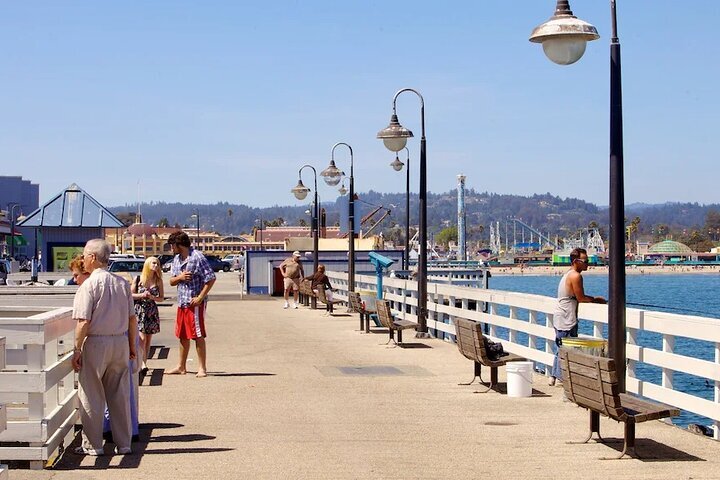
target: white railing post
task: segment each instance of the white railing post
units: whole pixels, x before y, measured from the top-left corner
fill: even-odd
[[[630,327],[627,327],[627,335],[626,356],[627,360],[626,373],[626,378],[637,378],[635,370],[636,365],[636,361],[631,358],[627,353],[627,345],[631,345],[633,346],[638,345],[638,338],[637,340],[638,329]],[[644,311],[639,311],[639,324],[643,326],[644,320]],[[609,355],[609,352],[606,352],[606,355]]]
[[[537,325],[538,312],[530,309],[529,314],[529,318],[528,322],[532,325]],[[534,349],[535,349],[537,344],[536,340],[536,336],[532,334],[528,334],[528,347]]]
[[[491,322],[489,330],[489,335],[495,337],[497,336],[497,328],[495,324]],[[493,303],[490,303],[490,306],[489,311],[491,315],[497,315],[497,304]]]
[[[509,318],[514,320],[519,318],[518,317],[518,308],[514,306],[511,306],[510,309],[509,314]],[[514,329],[509,329],[509,341],[512,343],[518,343],[517,340],[517,331]]]
[[[674,353],[675,341],[675,336],[668,334],[663,334],[662,339],[662,351],[668,353]],[[666,388],[673,389],[673,370],[663,367],[662,370],[662,378],[661,385]]]

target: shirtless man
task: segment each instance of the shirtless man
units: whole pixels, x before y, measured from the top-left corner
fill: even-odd
[[[557,296],[558,300],[553,317],[553,324],[556,335],[555,357],[553,366],[552,375],[549,379],[549,385],[555,385],[557,379],[561,379],[561,371],[559,363],[559,349],[562,344],[562,339],[568,337],[578,337],[578,320],[577,316],[579,303],[594,303],[605,304],[606,300],[602,297],[587,296],[584,291],[582,273],[588,269],[588,258],[586,250],[581,248],[576,248],[570,253],[571,269],[560,279]]]

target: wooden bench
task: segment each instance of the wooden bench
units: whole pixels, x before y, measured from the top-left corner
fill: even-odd
[[[315,299],[317,299],[316,295],[313,291],[311,287],[311,281],[308,279],[302,279],[299,284],[298,291],[299,297],[299,301],[302,305],[307,306],[311,306],[311,299]],[[316,308],[316,302],[313,300],[312,303],[312,308]]]
[[[359,314],[360,322],[360,331],[363,332],[369,333],[369,316],[366,311],[360,296],[358,292],[350,291],[348,293],[348,299],[350,312]],[[368,323],[367,328],[365,324],[366,320]]]
[[[376,299],[376,305],[378,318],[382,326],[388,329],[389,333],[389,339],[386,343],[394,342],[396,346],[402,346],[402,331],[406,329],[416,329],[417,324],[413,322],[405,320],[394,319],[392,313],[389,302],[386,300]],[[397,330],[398,337],[395,342],[394,334]]]
[[[573,349],[560,348],[560,357],[565,394],[572,402],[590,411],[590,431],[588,436],[582,443],[587,443],[596,432],[600,442],[604,441],[600,435],[599,414],[604,415],[624,424],[624,447],[618,459],[631,452],[638,457],[635,445],[635,424],[680,415],[679,409],[664,404],[648,401],[626,393],[619,393],[617,370],[613,359],[589,355]]]
[[[311,306],[311,308],[316,308],[316,301],[310,301],[311,299],[315,300],[319,300],[326,306],[326,310],[330,313],[334,313],[334,304],[341,303],[341,301],[339,300],[328,301],[325,291],[324,286],[319,286],[316,293],[312,288],[311,280],[307,279],[303,279],[300,283],[299,290],[299,301],[305,306]]]
[[[527,359],[514,354],[509,354],[494,360],[490,358],[486,347],[487,338],[482,332],[482,324],[474,321],[460,318],[453,319],[456,330],[456,343],[461,354],[474,362],[474,375],[471,381],[467,383],[462,383],[458,385],[471,385],[477,377],[482,384],[488,387],[485,391],[474,393],[485,393],[494,388],[498,383],[498,367],[504,366],[507,363],[515,361],[523,361]],[[489,384],[485,383],[482,378],[482,365],[490,368],[491,375]]]
[[[316,298],[326,305],[326,309],[329,315],[334,313],[334,305],[342,302],[341,300],[333,299],[332,301],[328,300],[326,294],[324,286],[318,285],[317,293]]]

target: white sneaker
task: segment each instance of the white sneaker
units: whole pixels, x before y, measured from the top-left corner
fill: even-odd
[[[556,378],[554,376],[550,376],[548,381],[548,385],[551,386],[555,386],[556,382]]]
[[[289,303],[286,301],[284,304],[283,308],[285,309],[289,308]]]
[[[293,309],[298,309],[298,307],[297,303],[293,303]]]

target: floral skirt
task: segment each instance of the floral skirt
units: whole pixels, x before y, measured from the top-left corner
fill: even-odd
[[[159,312],[156,303],[151,300],[143,300],[135,302],[135,311],[138,321],[138,327],[140,332],[146,334],[155,334],[160,332],[160,323]]]

